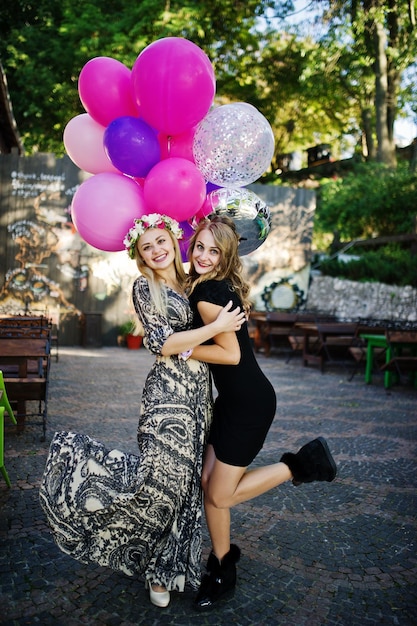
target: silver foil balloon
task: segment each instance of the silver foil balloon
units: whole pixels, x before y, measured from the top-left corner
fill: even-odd
[[[254,251],[264,242],[270,231],[271,227],[271,220],[269,208],[262,199],[250,190],[244,189],[223,188],[214,191],[207,195],[207,199],[213,209],[212,213],[219,215],[226,215],[234,221],[238,232],[240,236],[239,251],[239,256],[244,256]]]

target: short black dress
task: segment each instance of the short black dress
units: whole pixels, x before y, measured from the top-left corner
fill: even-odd
[[[242,355],[238,365],[209,365],[218,394],[215,400],[213,421],[211,427],[209,441],[213,446],[217,457],[220,461],[234,466],[245,467],[251,463],[263,446],[267,434],[275,415],[276,407],[276,395],[273,387],[260,368],[253,351],[246,322],[236,334]],[[197,285],[189,299],[194,313],[194,325],[199,326],[203,324],[197,308],[198,302],[203,301],[225,306],[231,299],[235,306],[242,306],[240,300],[230,284],[225,281],[208,280]]]

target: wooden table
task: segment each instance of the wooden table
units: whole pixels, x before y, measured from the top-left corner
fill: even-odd
[[[303,350],[302,357],[303,365],[306,366],[311,363],[320,365],[321,370],[323,365],[323,356],[318,352],[311,351],[310,340],[312,337],[317,348],[318,335],[319,337],[317,325],[318,324],[310,322],[296,322],[293,329],[297,329],[303,333]]]
[[[38,371],[39,375],[43,376],[43,360],[49,356],[49,341],[45,339],[38,339],[19,337],[21,338],[0,338],[0,369],[3,364],[8,365],[16,365],[18,368],[18,376],[25,379],[28,375],[28,361],[38,361]]]

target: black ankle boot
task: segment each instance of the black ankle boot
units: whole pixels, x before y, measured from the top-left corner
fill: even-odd
[[[212,551],[209,557],[206,566],[207,572],[203,577],[194,605],[198,611],[206,611],[213,608],[214,603],[221,599],[225,599],[233,595],[236,584],[236,564],[240,558],[240,550],[236,545],[232,544],[228,553],[219,561]]]
[[[337,472],[336,464],[331,454],[326,441],[322,436],[302,446],[298,453],[284,453],[280,460],[288,466],[293,476],[293,484],[297,486],[303,483],[307,483],[315,481],[333,481]]]

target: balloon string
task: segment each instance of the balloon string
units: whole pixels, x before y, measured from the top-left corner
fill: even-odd
[[[168,156],[170,155],[171,149],[171,138],[173,137],[168,135],[167,138],[167,148]]]

